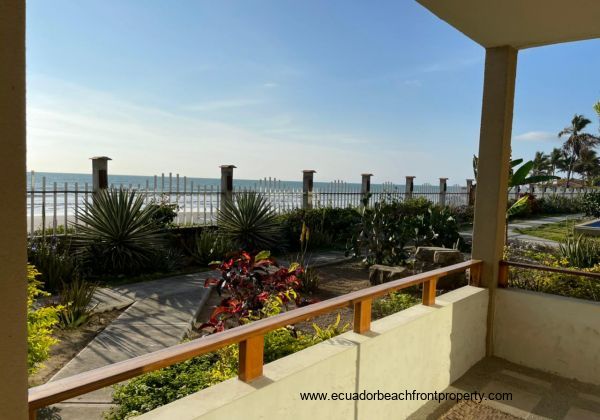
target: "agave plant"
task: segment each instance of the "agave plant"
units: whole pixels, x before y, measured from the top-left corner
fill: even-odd
[[[570,265],[579,268],[589,268],[600,262],[600,243],[593,239],[579,235],[575,237],[569,237],[559,243],[559,250],[561,257],[567,259]]]
[[[188,249],[188,251],[194,261],[201,266],[208,266],[211,262],[223,259],[226,253],[232,249],[228,241],[221,235],[215,231],[207,229],[203,229],[200,233],[195,235],[193,243]]]
[[[71,329],[76,328],[86,323],[91,315],[94,308],[90,307],[96,288],[95,284],[86,281],[79,277],[75,277],[69,284],[65,284],[61,293],[61,306],[62,310],[58,313],[60,326],[65,329]]]
[[[132,192],[121,190],[102,190],[95,195],[91,203],[86,203],[84,209],[78,212],[77,235],[74,239],[74,244],[83,260],[84,264],[97,273],[124,274],[133,274],[138,273],[150,265],[157,249],[165,244],[165,234],[163,229],[155,222],[154,217],[157,209],[154,205],[143,208],[143,197]]]
[[[238,247],[252,252],[267,249],[272,249],[279,244],[281,236],[281,228],[275,212],[265,198],[253,192],[244,192],[234,200],[224,200],[218,216],[218,224],[220,233]]]

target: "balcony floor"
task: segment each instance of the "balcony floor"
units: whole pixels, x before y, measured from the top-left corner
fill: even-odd
[[[470,402],[457,403],[451,401],[444,403],[430,402],[410,417],[412,419],[442,419],[446,420],[465,419],[492,419],[496,420],[521,419],[600,420],[600,386],[586,384],[511,363],[502,359],[492,357],[483,360],[477,364],[451,386],[445,392],[510,392],[513,396],[512,401],[485,401],[481,404]]]

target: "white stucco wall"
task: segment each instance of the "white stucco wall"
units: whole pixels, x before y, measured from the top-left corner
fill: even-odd
[[[494,354],[515,363],[589,383],[600,384],[600,303],[558,296],[512,289],[500,289],[497,291],[494,340]]]
[[[266,365],[263,377],[249,384],[232,379],[155,410],[140,417],[144,419],[232,419],[236,418],[257,419],[359,419],[403,418],[418,409],[424,402],[418,401],[300,401],[299,392],[359,392],[363,391],[399,392],[417,390],[421,392],[441,391],[467,371],[470,367],[484,357],[488,295],[488,290],[467,286],[439,297],[435,307],[417,306],[374,322],[369,335],[361,335],[350,332]]]

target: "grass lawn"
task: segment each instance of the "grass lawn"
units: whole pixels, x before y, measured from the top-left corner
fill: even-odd
[[[581,223],[584,219],[573,219],[569,220],[565,220],[560,222],[543,225],[535,227],[525,228],[518,228],[514,230],[519,233],[555,241],[560,241],[573,236],[573,227],[577,224]]]

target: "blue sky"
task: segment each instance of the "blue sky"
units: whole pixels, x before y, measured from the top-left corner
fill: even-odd
[[[112,156],[111,173],[146,175],[165,172],[201,177],[217,177],[219,164],[236,164],[239,178],[300,179],[302,169],[317,169],[316,179],[358,181],[362,172],[374,172],[374,182],[402,182],[405,175],[415,175],[420,182],[435,182],[439,176],[449,177],[452,185],[472,176],[471,157],[477,150],[481,104],[484,49],[429,13],[414,1],[228,0],[218,1],[116,0],[29,0],[27,16],[28,104],[28,167],[37,171],[88,172],[90,155]],[[597,133],[598,125],[591,106],[599,99],[600,40],[595,40],[520,51],[513,133],[513,156],[531,157],[536,150],[549,151],[560,144],[555,134],[568,124],[574,113],[582,113],[595,122],[588,131]]]

